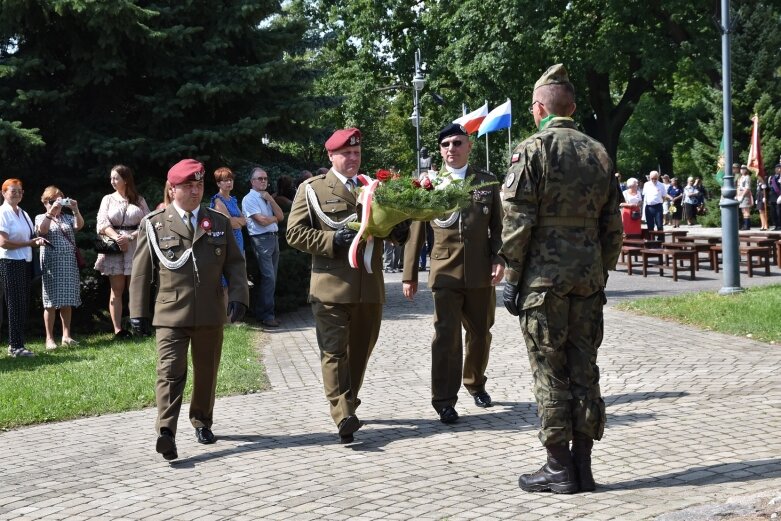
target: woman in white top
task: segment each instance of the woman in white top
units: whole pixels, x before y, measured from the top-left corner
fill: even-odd
[[[620,203],[624,233],[626,236],[637,235],[641,235],[641,219],[642,195],[638,189],[639,183],[637,179],[632,177],[627,180],[627,189],[623,191],[624,202]]]
[[[139,223],[144,216],[149,213],[149,209],[143,197],[136,191],[132,169],[123,165],[116,165],[111,169],[110,181],[115,191],[102,199],[97,218],[97,233],[108,237],[118,243],[121,252],[113,254],[99,254],[94,268],[109,278],[111,289],[109,304],[109,310],[114,329],[115,339],[121,340],[131,337],[130,333],[120,326],[123,312],[123,295],[127,287],[131,273],[133,256],[135,252]]]
[[[33,230],[33,224],[28,214],[18,206],[23,196],[23,186],[21,180],[11,178],[2,183],[2,193],[5,201],[0,208],[0,278],[5,289],[6,303],[8,309],[9,355],[13,357],[30,357],[35,355],[25,347],[24,338],[32,273],[33,247],[46,244],[45,238],[35,237]]]
[[[739,208],[741,209],[743,217],[743,223],[740,229],[743,230],[750,230],[750,220],[751,210],[754,203],[751,185],[751,176],[746,165],[741,165],[740,170],[741,176],[738,180],[737,185],[737,194],[736,198],[739,203]]]

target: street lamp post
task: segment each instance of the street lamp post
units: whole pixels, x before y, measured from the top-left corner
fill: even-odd
[[[739,255],[737,223],[738,203],[735,198],[736,192],[731,166],[733,161],[732,147],[731,102],[731,81],[730,38],[731,24],[729,14],[729,0],[721,0],[722,63],[723,109],[724,173],[720,204],[721,211],[723,270],[723,286],[718,293],[724,295],[742,292],[739,275]]]
[[[425,80],[420,68],[420,50],[418,49],[415,54],[415,72],[412,81],[413,86],[414,104],[413,112],[414,124],[416,128],[416,156],[417,164],[416,168],[417,172],[417,178],[420,179],[421,172],[420,165],[420,155],[421,151],[420,138],[420,109],[419,105],[420,99],[420,92],[424,88]]]

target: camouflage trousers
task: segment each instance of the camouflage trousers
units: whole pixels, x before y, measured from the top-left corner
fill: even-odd
[[[605,302],[604,293],[600,291],[587,297],[557,294],[550,290],[543,292],[533,292],[526,296],[520,319],[521,326],[527,349],[534,382],[534,391],[541,423],[539,437],[544,446],[572,441],[573,429],[599,441],[602,437],[606,420],[604,401],[601,397],[597,362],[597,352],[603,337],[603,306]]]

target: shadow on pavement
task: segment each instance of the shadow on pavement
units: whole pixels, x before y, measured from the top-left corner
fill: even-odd
[[[657,476],[640,478],[634,480],[600,485],[598,490],[625,490],[713,484],[729,482],[744,482],[781,477],[781,459],[758,460],[692,467],[687,469]]]

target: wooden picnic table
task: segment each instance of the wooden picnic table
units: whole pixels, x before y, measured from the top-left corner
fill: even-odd
[[[684,230],[649,230],[649,235],[654,238],[665,242],[665,237],[669,236],[672,238],[672,242],[676,242],[678,238],[687,236],[688,231]]]
[[[643,248],[640,252],[642,256],[642,273],[646,278],[649,265],[649,258],[658,258],[659,262],[655,266],[659,268],[660,272],[660,276],[663,276],[665,267],[670,263],[673,274],[673,280],[677,282],[678,278],[678,261],[689,260],[690,280],[695,280],[695,267],[697,263],[697,253],[695,250],[683,249],[673,249],[657,248],[647,249]]]
[[[742,255],[746,256],[747,273],[750,278],[753,277],[753,272],[754,268],[765,268],[765,274],[770,276],[770,266],[771,248],[762,246],[744,246],[740,245],[739,250],[740,259],[742,262]],[[718,257],[723,253],[722,245],[711,245],[711,264],[715,272],[719,273],[719,265],[722,260]],[[756,257],[759,263],[753,264]]]

